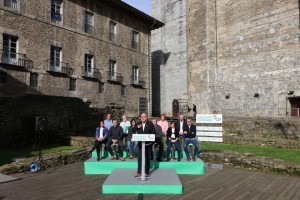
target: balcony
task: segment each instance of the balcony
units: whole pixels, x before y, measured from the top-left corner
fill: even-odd
[[[51,60],[48,59],[46,62],[47,62],[46,71],[49,73],[53,73],[62,74],[68,76],[72,74],[73,74],[73,69],[69,67],[68,63],[62,62],[58,62]]]
[[[85,32],[91,34],[93,34],[94,26],[89,24],[85,24]]]
[[[145,81],[143,81],[143,79],[139,77],[134,77],[136,76],[132,77],[131,78],[131,85],[135,86],[139,86],[140,87],[145,88]]]
[[[81,68],[81,76],[85,78],[96,79],[100,81],[102,77],[101,74],[101,73],[98,69],[94,68],[90,68],[83,66]]]
[[[123,75],[122,77],[121,73],[119,73],[108,71],[107,74],[107,80],[111,82],[121,83],[122,85],[123,81]]]
[[[117,35],[115,33],[111,33],[110,31],[109,36],[109,41],[116,43],[117,41]]]
[[[0,55],[1,59],[0,63],[5,66],[10,66],[21,67],[21,69],[29,71],[33,68],[33,61],[30,59],[24,54],[12,52],[0,50]]]

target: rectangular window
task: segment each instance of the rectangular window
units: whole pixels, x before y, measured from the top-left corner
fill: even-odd
[[[139,67],[137,66],[133,66],[133,82],[134,84],[138,84],[139,82]]]
[[[7,77],[7,73],[5,72],[0,72],[0,83],[6,83]]]
[[[109,40],[112,42],[116,42],[117,40],[117,26],[116,28],[117,24],[115,22],[111,21],[110,20],[109,31]]]
[[[132,48],[137,49],[139,49],[139,33],[135,31],[133,31],[132,34]]]
[[[62,2],[63,4],[62,0],[51,0],[51,21],[57,23],[61,23],[62,19],[62,5],[63,7]]]
[[[99,93],[103,93],[104,91],[104,83],[99,82]]]
[[[2,63],[11,64],[17,64],[18,60],[18,53],[17,55],[18,49],[18,38],[13,36],[7,35],[3,35],[3,48]]]
[[[126,90],[126,87],[125,86],[121,86],[121,95],[124,96],[126,95],[126,91],[125,93]]]
[[[38,85],[38,74],[32,73],[30,75],[30,86],[33,87],[37,87]]]
[[[110,80],[116,80],[117,78],[117,73],[116,75],[117,71],[117,66],[116,61],[112,60],[110,60],[109,72]]]
[[[7,7],[8,7],[14,10],[18,10],[19,12],[20,8],[20,0],[4,0],[4,6]]]
[[[94,14],[90,12],[86,11],[85,14],[85,32],[91,34],[93,34],[94,24]]]
[[[51,46],[50,55],[50,63],[51,71],[55,70],[56,71],[61,71],[61,54],[62,48],[54,46]]]
[[[69,92],[70,91],[76,91],[76,79],[72,79],[71,77],[70,82]]]
[[[139,112],[139,114],[143,113],[147,113],[148,108],[147,103],[147,98],[143,97],[139,97],[139,106],[138,104],[139,108],[138,106]]]
[[[90,77],[93,76],[94,64],[94,56],[89,54],[85,54],[85,60],[84,71],[85,75]]]

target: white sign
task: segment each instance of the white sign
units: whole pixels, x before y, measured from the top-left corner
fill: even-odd
[[[197,127],[197,131],[222,131],[222,127],[209,127],[197,126],[196,129]]]
[[[222,132],[197,132],[197,134],[195,135],[199,136],[203,136],[218,137],[222,137],[223,136]]]
[[[196,117],[196,123],[222,123],[222,114],[197,114]]]
[[[223,138],[211,137],[198,137],[198,141],[209,142],[223,142]]]
[[[136,141],[155,141],[155,134],[133,134],[132,137],[133,135],[133,140]]]

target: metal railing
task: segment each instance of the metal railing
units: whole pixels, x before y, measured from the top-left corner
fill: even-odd
[[[110,32],[109,35],[109,40],[112,42],[116,43],[117,41],[117,34],[113,33]]]
[[[107,74],[107,80],[110,81],[116,82],[123,83],[123,75],[122,77],[121,73],[114,72],[110,71],[108,71]]]
[[[64,62],[59,62],[52,60],[48,59],[47,61],[46,59],[47,65],[47,69],[45,69],[49,72],[52,72],[64,74],[69,75],[73,74],[73,69],[70,67],[69,67],[68,63]]]
[[[89,24],[85,24],[85,32],[91,34],[93,34],[94,26]]]
[[[134,85],[140,86],[144,88],[145,86],[145,82],[142,78],[134,76],[131,76],[131,84]]]
[[[98,69],[94,68],[89,68],[85,66],[82,66],[81,69],[81,76],[84,77],[96,79],[101,80],[102,76],[101,77],[101,73]]]
[[[18,66],[26,68],[27,70],[31,70],[33,67],[33,61],[30,59],[24,54],[7,51],[0,50],[1,63],[4,64]]]

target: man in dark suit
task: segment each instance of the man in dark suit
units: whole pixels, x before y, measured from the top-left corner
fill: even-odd
[[[187,118],[187,126],[184,131],[185,132],[184,137],[184,150],[186,154],[187,158],[187,161],[190,161],[191,159],[189,154],[188,147],[189,144],[193,144],[194,146],[194,152],[192,156],[192,160],[195,161],[198,154],[199,148],[199,144],[196,135],[196,126],[190,123],[192,122],[191,118]]]
[[[180,145],[182,151],[183,149],[183,140],[185,132],[183,131],[187,130],[187,123],[185,119],[184,120],[184,115],[181,114],[179,117],[178,122],[177,120],[176,126],[175,128],[179,131],[180,139]]]
[[[141,121],[137,123],[135,127],[131,128],[138,134],[155,134],[156,132],[154,125],[149,121],[148,120],[148,116],[146,113],[142,113],[141,116]],[[145,169],[146,177],[149,177],[150,175],[150,156],[151,146],[152,142],[145,142]],[[138,168],[137,173],[135,176],[135,177],[139,177],[141,176],[142,160],[142,142],[139,142],[138,145]]]

